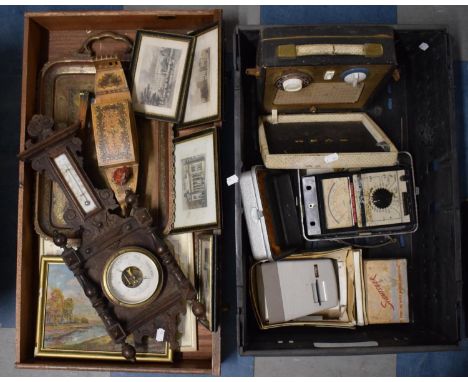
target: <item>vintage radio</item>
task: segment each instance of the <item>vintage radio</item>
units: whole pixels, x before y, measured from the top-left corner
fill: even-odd
[[[393,34],[393,29],[385,27],[324,26],[293,26],[295,27],[263,28],[257,55],[257,67],[255,72],[259,80],[259,98],[262,102],[264,112],[268,113],[274,110],[287,113],[305,111],[313,109],[319,111],[348,110],[362,110],[367,102],[392,71],[396,64]]]
[[[257,78],[257,96],[261,112],[259,120],[259,144],[263,160],[267,168],[289,169],[300,168],[332,169],[362,167],[389,166],[396,164],[398,151],[394,144],[373,120],[363,111],[373,95],[388,80],[396,65],[393,30],[385,27],[313,26],[268,28],[262,30],[257,51],[257,67],[246,70]]]

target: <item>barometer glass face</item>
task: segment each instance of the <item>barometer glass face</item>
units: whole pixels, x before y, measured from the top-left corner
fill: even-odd
[[[160,265],[151,253],[141,248],[127,248],[119,251],[115,256],[110,259],[105,268],[103,276],[103,285],[107,295],[113,301],[121,305],[130,306],[139,306],[153,299],[158,292],[162,283],[162,271]]]
[[[54,158],[54,161],[60,172],[68,188],[78,202],[83,211],[87,214],[95,210],[97,206],[88,190],[85,186],[81,178],[65,153],[63,153]]]
[[[353,226],[353,214],[351,196],[349,184],[349,179],[346,177],[339,177],[341,178],[322,179],[322,185],[327,229],[349,228]]]

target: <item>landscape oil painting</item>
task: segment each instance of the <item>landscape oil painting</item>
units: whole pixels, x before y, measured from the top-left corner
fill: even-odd
[[[60,256],[43,256],[41,260],[41,289],[43,293],[39,298],[36,356],[43,356],[110,359],[121,360],[121,346],[114,343],[108,335],[103,323],[82,290],[72,272],[68,270]],[[153,338],[148,338],[146,344],[137,348],[137,360],[160,361],[172,361],[172,352],[166,342],[158,342]],[[129,342],[133,344],[133,339],[129,336]]]

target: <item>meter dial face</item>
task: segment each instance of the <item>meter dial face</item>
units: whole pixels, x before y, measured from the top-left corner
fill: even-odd
[[[349,228],[353,226],[353,213],[351,197],[348,178],[344,177],[340,178],[322,179],[322,186],[325,209],[326,225],[327,229]]]
[[[72,164],[69,158],[66,153],[62,153],[53,159],[64,180],[70,191],[74,196],[83,211],[87,214],[95,210],[97,206],[95,202],[75,168]]]
[[[362,174],[361,179],[363,197],[365,209],[366,225],[371,226],[395,224],[409,222],[410,218],[408,214],[405,214],[403,203],[403,194],[407,192],[407,188],[406,181],[402,180],[405,174],[404,170],[388,171],[383,172]]]
[[[121,249],[107,261],[103,274],[103,284],[106,295],[114,302],[127,307],[140,306],[153,300],[158,295],[162,285],[163,278],[162,269],[157,259],[148,251],[142,248],[134,247],[130,247]]]

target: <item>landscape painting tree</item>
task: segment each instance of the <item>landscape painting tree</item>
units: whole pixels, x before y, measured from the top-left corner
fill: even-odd
[[[54,325],[66,323],[70,323],[74,322],[73,312],[74,308],[74,302],[72,298],[64,298],[63,292],[58,288],[54,288],[48,295],[46,306],[46,323],[49,324]]]
[[[64,303],[64,297],[62,292],[59,288],[54,288],[51,292],[47,300],[46,313],[47,311],[46,319],[46,323],[57,325],[56,324],[62,323],[63,319]]]
[[[64,300],[63,313],[63,322],[65,323],[69,323],[73,322],[73,313],[74,303],[72,298],[67,298]]]

